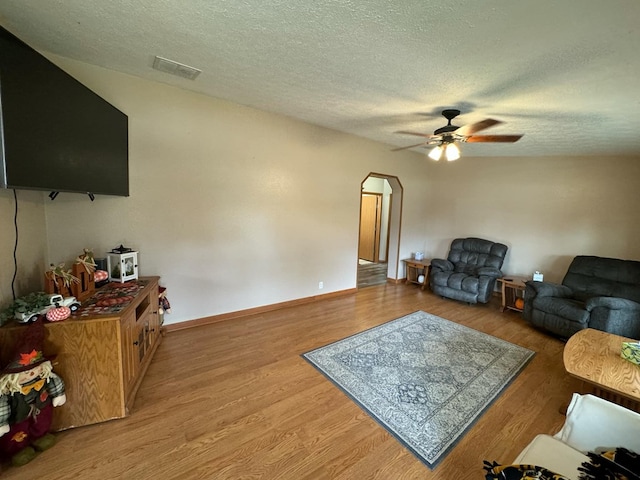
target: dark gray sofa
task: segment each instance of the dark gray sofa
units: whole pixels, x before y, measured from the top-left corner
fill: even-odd
[[[551,332],[561,337],[567,338],[583,328],[592,328],[640,340],[640,262],[634,261],[592,256],[577,256],[573,260],[561,284],[555,284],[548,282],[527,282],[525,291],[524,318],[536,326]]]
[[[508,249],[506,245],[479,238],[455,238],[451,244],[447,259],[432,259],[429,280],[431,290],[440,296],[462,301],[472,304],[479,303],[487,303],[492,295],[496,280],[502,276],[501,268]]]

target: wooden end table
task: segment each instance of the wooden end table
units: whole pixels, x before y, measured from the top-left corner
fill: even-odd
[[[420,285],[423,291],[429,283],[430,263],[430,259],[417,260],[413,259],[402,259],[406,267],[406,283],[412,283]],[[423,280],[421,283],[418,279],[419,275],[425,275]]]
[[[516,300],[520,299],[524,300],[525,282],[530,278],[522,276],[507,276],[497,279],[497,280],[501,285],[502,306],[500,311],[503,312],[507,309],[522,312],[523,309],[516,306]]]
[[[572,376],[582,381],[587,393],[590,393],[623,406],[632,410],[640,412],[640,366],[621,358],[622,342],[631,342],[638,341],[598,330],[588,328],[580,331],[570,337],[565,346],[563,354],[563,360],[566,371]]]

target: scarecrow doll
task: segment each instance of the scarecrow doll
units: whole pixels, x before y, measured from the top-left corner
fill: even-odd
[[[29,462],[36,456],[36,452],[48,449],[55,443],[55,437],[49,433],[53,414],[53,408],[63,405],[66,400],[64,383],[60,377],[52,372],[51,358],[44,357],[42,349],[45,333],[44,322],[40,319],[25,328],[24,335],[16,346],[15,354],[9,364],[0,371],[0,457],[11,459],[13,465],[20,466]]]

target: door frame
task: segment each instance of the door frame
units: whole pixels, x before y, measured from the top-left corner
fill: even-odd
[[[402,216],[403,194],[404,190],[399,178],[394,175],[374,172],[369,172],[360,183],[360,187],[358,193],[360,199],[358,215],[358,236],[356,248],[356,269],[357,269],[359,257],[360,231],[360,214],[362,206],[362,193],[364,193],[364,184],[368,178],[373,177],[387,180],[391,189],[390,203],[389,208],[389,225],[387,235],[387,278],[397,281],[400,269],[400,247],[402,220]]]

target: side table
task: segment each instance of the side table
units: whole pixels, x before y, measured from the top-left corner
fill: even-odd
[[[522,308],[520,305],[524,303],[525,282],[529,280],[529,277],[519,276],[508,276],[497,279],[501,286],[502,305],[500,311],[503,312],[507,309],[522,312]]]
[[[405,263],[406,271],[406,283],[412,283],[420,285],[422,290],[429,284],[430,263],[430,259],[417,260],[409,258],[401,260]],[[420,275],[424,276],[422,282],[418,280]]]

